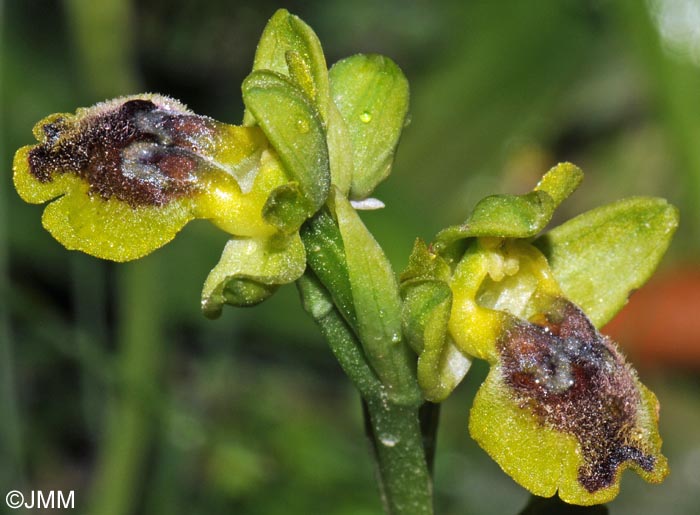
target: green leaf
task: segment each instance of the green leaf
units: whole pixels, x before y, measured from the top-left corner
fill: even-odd
[[[307,204],[307,216],[313,214],[325,202],[329,192],[330,180],[329,160],[324,128],[318,110],[309,101],[307,97],[294,83],[282,76],[272,72],[258,71],[248,76],[243,84],[243,99],[248,109],[252,112],[263,131],[271,143],[292,179],[297,182]]]
[[[366,198],[380,182],[389,175],[394,155],[402,130],[405,125],[409,102],[409,89],[407,80],[398,66],[392,61],[384,56],[359,54],[339,61],[330,69],[331,95],[344,120],[351,138],[353,149],[354,172],[350,194],[351,199],[359,199]]]
[[[214,318],[220,315],[223,305],[249,306],[263,301],[273,293],[278,285],[289,283],[299,278],[303,273],[306,265],[304,247],[299,236],[296,234],[282,240],[278,238],[234,238],[227,242],[219,262],[211,271],[205,282],[202,294],[202,310],[206,316]]]
[[[340,195],[335,195],[335,211],[345,250],[348,273],[357,320],[358,332],[369,362],[387,389],[387,394],[390,400],[398,404],[420,404],[422,397],[416,381],[415,368],[415,356],[402,339],[401,322],[401,302],[395,276],[388,260],[379,245],[364,225],[348,200]]]
[[[290,14],[286,9],[279,9],[270,20],[264,30],[257,48],[252,71],[266,70],[294,78],[303,91],[307,92],[310,100],[315,103],[323,119],[326,120],[330,98],[327,66],[320,42],[312,29],[298,17]],[[253,125],[257,117],[246,104],[247,110],[244,117],[244,125]]]
[[[548,171],[533,191],[524,195],[495,195],[484,198],[475,207],[473,211],[463,224],[446,228],[436,236],[435,249],[441,253],[449,252],[449,247],[463,239],[477,237],[531,238],[544,229],[549,222],[556,207],[575,190],[582,178],[581,170],[569,163],[561,163]]]
[[[565,295],[582,308],[597,328],[608,321],[623,307],[632,291],[644,284],[656,268],[669,245],[678,223],[678,211],[662,199],[640,197],[622,200],[587,212],[556,228],[534,242],[547,257],[555,277]]]

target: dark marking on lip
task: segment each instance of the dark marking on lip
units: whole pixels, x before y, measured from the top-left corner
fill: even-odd
[[[197,171],[207,166],[202,155],[203,149],[199,143],[213,136],[215,129],[214,122],[208,118],[160,106],[148,99],[129,99],[111,109],[96,107],[93,112],[73,119],[60,117],[42,126],[43,140],[29,152],[29,172],[42,183],[51,182],[57,174],[72,173],[79,176],[89,184],[89,191],[106,199],[115,198],[135,206],[161,206],[174,199],[193,194],[198,188]]]
[[[644,471],[652,471],[655,465],[655,457],[644,452],[644,446],[634,432],[641,400],[633,370],[629,367],[613,342],[598,332],[580,309],[566,299],[557,299],[555,312],[534,322],[515,321],[498,342],[503,374],[506,383],[513,391],[520,406],[534,414],[540,423],[574,436],[580,444],[584,463],[579,469],[578,480],[585,489],[592,493],[614,484],[619,466],[624,462],[633,461]]]

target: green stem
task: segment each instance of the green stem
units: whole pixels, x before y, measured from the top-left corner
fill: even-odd
[[[429,515],[433,513],[432,498],[432,482],[425,454],[418,408],[407,406],[399,406],[379,399],[363,401],[366,433],[371,442],[377,467],[378,480],[384,509],[388,515]]]
[[[403,405],[391,402],[388,398],[386,389],[369,363],[358,335],[357,321],[343,245],[338,227],[328,212],[323,211],[308,221],[301,233],[306,249],[310,270],[297,282],[304,307],[317,323],[338,361],[363,398],[366,432],[372,444],[382,501],[387,515],[429,515],[433,513],[431,468],[434,451],[438,412],[435,405]]]
[[[348,376],[363,398],[372,398],[380,396],[382,385],[367,362],[360,344],[352,330],[333,303],[329,293],[311,271],[307,271],[297,282],[298,287],[304,308],[318,325],[322,333],[343,370]]]

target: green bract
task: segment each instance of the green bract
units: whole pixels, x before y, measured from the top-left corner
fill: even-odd
[[[388,396],[397,403],[420,404],[421,397],[416,382],[409,348],[404,343],[401,330],[401,305],[397,282],[387,258],[379,245],[363,224],[347,199],[337,195],[334,202],[336,216],[345,251],[348,274],[353,304],[356,310],[358,335],[366,353],[368,361],[386,387]]]
[[[447,330],[452,307],[452,292],[449,286],[451,271],[446,262],[430,251],[423,241],[417,240],[407,268],[401,275],[401,292],[404,300],[402,317],[404,333],[409,343],[418,355],[417,374],[419,383],[427,400],[437,402],[444,400],[460,382],[468,371],[472,360],[456,348],[452,339]]]

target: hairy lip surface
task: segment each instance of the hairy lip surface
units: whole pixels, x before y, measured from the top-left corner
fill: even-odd
[[[215,128],[208,118],[174,110],[168,106],[163,108],[148,99],[130,99],[107,110],[101,109],[77,118],[58,118],[42,126],[44,139],[29,152],[29,171],[40,182],[51,182],[56,174],[73,173],[88,183],[90,192],[106,199],[115,198],[135,206],[159,206],[197,191],[198,183],[197,171],[205,165],[198,142],[212,137]]]
[[[655,464],[655,457],[644,452],[643,445],[635,433],[640,400],[635,374],[611,340],[598,333],[580,309],[569,301],[558,299],[558,312],[537,324],[516,320],[497,343],[506,385],[512,390],[519,405],[533,413],[539,422],[576,437],[581,447],[584,464],[579,468],[578,482],[591,493],[614,484],[620,464],[630,460],[646,471],[651,471]]]

